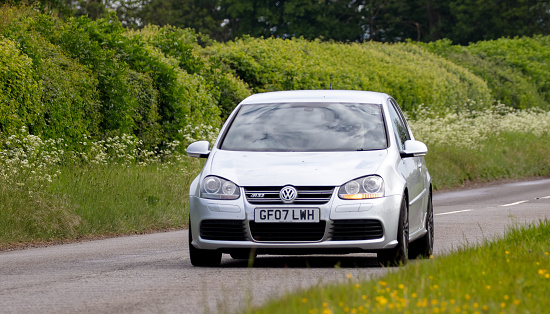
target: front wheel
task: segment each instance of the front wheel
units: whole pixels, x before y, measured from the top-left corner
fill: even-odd
[[[189,237],[188,235],[189,243],[189,251],[191,263],[194,266],[213,267],[220,266],[222,253],[214,250],[206,250],[195,248],[192,243],[192,237],[191,226],[189,223]]]
[[[382,266],[388,266],[390,267],[404,265],[408,262],[409,231],[409,227],[408,210],[407,201],[406,197],[404,197],[401,204],[397,238],[398,244],[394,248],[385,250],[377,253],[377,255],[379,262]]]
[[[411,246],[409,252],[409,259],[422,258],[429,258],[433,254],[434,232],[434,225],[432,195],[430,192],[428,200],[427,212],[426,223],[426,234],[421,238],[411,243]]]

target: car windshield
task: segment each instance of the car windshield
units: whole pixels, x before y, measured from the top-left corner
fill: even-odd
[[[243,105],[234,119],[225,135],[220,148],[224,150],[241,151],[267,151],[286,152],[295,151],[306,152],[329,151],[351,151],[374,150],[387,148],[387,138],[381,111],[381,105],[356,103],[280,103],[276,104],[259,104]]]

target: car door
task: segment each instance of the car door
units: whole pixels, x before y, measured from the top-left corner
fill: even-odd
[[[424,180],[422,177],[422,162],[421,157],[410,157],[406,158],[402,158],[398,166],[398,171],[406,181],[409,195],[409,230],[411,235],[422,227],[423,202]],[[392,98],[388,106],[392,127],[396,136],[396,141],[400,152],[405,150],[405,141],[410,140],[412,138],[404,117],[396,102]]]

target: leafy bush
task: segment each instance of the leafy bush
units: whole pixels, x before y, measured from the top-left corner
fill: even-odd
[[[33,122],[27,123],[32,134],[42,134],[49,137],[70,139],[67,143],[77,141],[85,135],[98,139],[108,136],[131,134],[137,135],[147,149],[164,145],[176,139],[183,139],[180,131],[189,126],[209,125],[217,128],[221,121],[218,103],[241,101],[225,91],[236,83],[238,98],[244,98],[235,79],[224,81],[227,76],[218,72],[215,79],[223,82],[225,97],[215,83],[208,82],[208,78],[194,72],[202,69],[191,70],[194,61],[187,55],[174,56],[166,55],[158,48],[148,44],[139,37],[127,32],[114,15],[96,21],[83,17],[62,21],[52,15],[40,14],[26,7],[14,8],[3,6],[0,12],[10,22],[0,25],[0,33],[7,38],[16,40],[20,45],[20,50],[26,54],[28,66],[33,72],[28,74],[42,85],[42,93],[20,93],[38,97],[36,101],[28,102],[45,109],[36,113]],[[18,130],[25,123],[17,122],[10,130],[10,134]],[[12,57],[17,58],[19,52]]]
[[[506,38],[490,41],[484,41],[473,44],[467,47],[472,52],[484,56],[496,62],[508,65],[520,71],[538,88],[538,92],[543,96],[546,101],[550,102],[550,66],[550,36],[536,36],[531,38],[527,37],[517,38],[512,39]]]
[[[222,64],[213,60],[207,56],[198,41],[208,41],[208,39],[199,36],[192,29],[181,29],[169,26],[160,27],[149,25],[141,30],[134,32],[129,32],[130,36],[136,36],[147,43],[161,50],[165,55],[177,59],[179,67],[191,74],[196,74],[202,76],[205,80],[206,88],[215,100],[221,111],[222,118],[225,119],[236,105],[251,94],[247,85],[243,81],[232,75],[228,68]]]
[[[127,31],[114,15],[94,21],[85,17],[61,20],[54,16],[39,13],[31,8],[2,5],[0,9],[0,33],[2,64],[0,83],[0,131],[4,138],[26,126],[30,133],[51,138],[63,138],[70,147],[87,136],[95,140],[127,134],[134,135],[145,149],[164,148],[175,140],[186,142],[202,134],[211,135],[239,102],[253,92],[300,89],[353,89],[389,92],[412,117],[423,108],[430,108],[435,115],[447,115],[448,111],[483,110],[490,107],[495,100],[520,109],[534,107],[550,108],[550,68],[550,37],[518,38],[476,43],[466,47],[454,46],[447,41],[425,44],[411,43],[387,44],[371,42],[347,44],[296,39],[256,39],[247,37],[223,44],[214,42],[190,29],[148,26],[138,31]]]
[[[16,132],[23,126],[31,126],[38,122],[43,111],[43,107],[40,101],[41,93],[40,83],[36,81],[31,59],[20,51],[18,44],[10,40],[0,36],[0,130],[4,135]]]
[[[249,84],[255,92],[295,89],[354,89],[386,92],[394,96],[406,110],[410,110],[422,104],[442,110],[446,108],[459,109],[463,104],[456,99],[472,99],[481,108],[493,101],[486,83],[465,69],[410,44],[386,44],[370,42],[363,44],[344,44],[296,39],[291,40],[275,39],[257,39],[246,37],[233,42],[205,47],[207,53],[220,62],[226,64],[241,79]]]
[[[219,110],[211,94],[206,87],[207,83],[200,75],[188,73],[179,67],[178,61],[171,57],[165,55],[157,48],[147,45],[137,37],[125,34],[125,30],[113,14],[108,18],[95,21],[86,18],[72,19],[68,22],[72,29],[65,27],[59,30],[60,35],[57,42],[84,63],[96,68],[100,78],[106,86],[100,90],[111,91],[106,98],[111,102],[116,104],[113,109],[118,109],[111,119],[113,126],[106,129],[115,129],[123,133],[130,133],[135,131],[136,112],[144,111],[144,105],[130,93],[124,93],[126,89],[133,89],[124,85],[131,71],[149,75],[158,91],[158,114],[163,136],[162,141],[168,141],[177,137],[179,130],[190,124],[195,125],[202,123],[216,125],[220,123]],[[82,55],[82,45],[88,45],[90,49],[84,50],[94,52],[87,55]],[[128,127],[120,122],[127,121]],[[155,108],[149,104],[148,108]]]
[[[459,65],[468,69],[483,79],[487,84],[495,98],[502,103],[520,109],[535,107],[549,108],[547,99],[545,99],[544,93],[539,93],[539,89],[535,80],[531,79],[529,74],[521,71],[520,69],[498,58],[491,57],[480,48],[475,45],[471,45],[467,47],[456,45],[452,45],[450,40],[441,40],[427,44],[417,43],[417,44]],[[500,43],[492,43],[493,46],[498,46],[499,53],[512,54],[514,59],[522,59],[525,55],[516,55],[517,52],[507,51],[500,51],[501,47]],[[476,44],[481,46],[481,43]]]
[[[44,108],[40,118],[34,125],[30,126],[32,134],[41,134],[47,137],[59,137],[67,139],[69,143],[73,143],[86,134],[98,135],[99,131],[98,123],[101,119],[99,111],[99,102],[97,92],[97,81],[89,69],[65,55],[61,49],[46,40],[28,24],[29,20],[24,19],[12,23],[9,28],[4,29],[4,34],[18,40],[20,46],[20,50],[32,59],[32,63],[36,78],[41,83],[41,99],[36,102],[41,102]]]

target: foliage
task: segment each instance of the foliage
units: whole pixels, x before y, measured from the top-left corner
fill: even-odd
[[[26,55],[20,52],[18,45],[14,42],[1,36],[0,37],[0,131],[5,134],[13,133],[22,126],[31,125],[38,121],[40,116],[43,112],[43,108],[39,100],[41,96],[40,84],[35,80],[35,73],[32,67],[32,60]]]
[[[463,45],[478,41],[517,36],[550,35],[550,6],[548,1],[527,0],[523,1],[504,0],[498,1],[472,0],[444,0],[440,1],[426,0],[334,0],[327,1],[299,0],[272,1],[244,0],[128,0],[119,1],[104,0],[105,6],[116,9],[118,16],[125,25],[138,28],[148,24],[163,25],[170,25],[183,28],[190,27],[219,41],[233,40],[246,35],[283,38],[302,37],[310,40],[319,39],[347,42],[352,41],[371,41],[398,42],[410,39],[425,42],[446,38]],[[99,0],[81,0],[80,3],[95,4]],[[88,12],[89,16],[98,15],[93,12]]]
[[[242,91],[246,89],[242,84],[224,75],[211,76],[214,81],[222,81],[221,87],[228,89],[229,98],[203,76],[186,70],[185,66],[195,63],[192,55],[177,55],[178,59],[163,53],[160,49],[146,43],[140,38],[127,33],[114,16],[94,21],[86,17],[72,18],[66,21],[23,7],[16,8],[2,6],[0,12],[9,21],[0,26],[0,34],[19,43],[18,48],[12,48],[23,52],[20,63],[26,62],[29,73],[24,74],[41,86],[42,93],[20,93],[39,98],[34,101],[21,100],[8,109],[13,111],[19,106],[34,116],[2,128],[14,132],[24,125],[34,134],[65,138],[70,145],[86,135],[96,139],[107,136],[134,134],[142,140],[144,147],[151,148],[181,138],[180,130],[188,126],[209,125],[216,127],[220,124],[220,111],[218,107],[221,103],[241,101],[232,97],[233,88],[237,89],[237,97],[244,98]],[[19,53],[11,54],[11,58],[19,57]],[[6,97],[15,98],[9,92]],[[38,107],[30,110],[31,104]],[[7,76],[1,82],[9,81]]]
[[[213,45],[205,48],[208,53],[229,66],[238,77],[249,84],[254,92],[301,89],[345,89],[372,90],[386,92],[394,96],[405,110],[410,110],[422,104],[442,111],[446,108],[459,109],[464,105],[456,99],[472,99],[480,109],[493,101],[486,83],[465,69],[410,44],[385,44],[372,42],[361,44],[340,44],[300,39],[286,40],[272,38],[266,39],[255,39],[246,37],[233,42]]]
[[[148,26],[141,30],[134,32],[129,32],[128,35],[137,38],[158,49],[167,56],[175,59],[180,67],[189,73],[203,77],[205,81],[205,87],[212,96],[220,109],[222,118],[225,119],[236,105],[242,100],[251,94],[245,83],[234,76],[220,63],[204,55],[202,47],[197,43],[202,42],[209,42],[208,38],[198,35],[193,31],[189,29],[181,29],[169,26],[165,26],[160,28],[156,26]]]
[[[373,42],[345,44],[300,38],[285,40],[278,38],[258,39],[247,37],[226,43],[217,43],[190,29],[182,29],[170,26],[148,26],[136,31],[127,30],[112,13],[105,18],[94,20],[84,17],[62,20],[52,15],[40,13],[33,8],[4,5],[0,9],[0,33],[5,65],[2,69],[2,114],[0,125],[3,137],[16,133],[24,125],[31,134],[54,138],[63,138],[70,147],[86,137],[96,140],[129,134],[138,138],[145,149],[162,148],[175,140],[186,142],[182,134],[204,125],[215,131],[239,102],[253,92],[294,89],[356,89],[386,92],[395,97],[403,108],[413,117],[420,108],[429,108],[435,115],[446,115],[448,111],[460,112],[464,109],[482,110],[490,107],[495,100],[516,108],[549,107],[549,37],[518,38],[476,43],[466,47],[452,45],[448,40],[427,44],[411,43],[386,44]]]
[[[485,81],[490,89],[494,97],[500,102],[516,108],[523,109],[533,107],[539,107],[548,108],[548,103],[539,92],[535,82],[516,68],[489,57],[482,53],[477,53],[473,52],[471,46],[466,47],[457,45],[451,45],[450,40],[442,40],[434,42],[419,45],[459,65],[468,69]],[[522,58],[518,54],[517,58]]]
[[[451,44],[450,40],[443,40],[419,45],[459,65],[467,68],[486,81],[494,96],[500,102],[514,107],[523,109],[533,107],[550,108],[550,84],[546,78],[550,76],[550,68],[548,64],[550,57],[549,51],[550,41],[550,36],[537,36],[532,38],[501,39],[494,41],[479,42],[465,47]]]
[[[448,28],[446,32],[438,39],[445,38],[450,38],[456,43],[465,45],[467,44],[485,40],[494,40],[504,37],[543,35],[550,35],[550,3],[546,1],[529,0],[521,1],[510,0],[498,1],[472,0],[455,0],[447,2],[452,16],[452,28]]]
[[[98,124],[101,118],[97,93],[97,81],[89,69],[70,58],[58,47],[45,40],[40,33],[31,27],[28,19],[20,19],[11,23],[4,31],[5,36],[18,39],[20,50],[32,59],[32,65],[35,75],[35,79],[40,83],[41,92],[36,94],[41,98],[35,100],[37,104],[41,104],[43,108],[37,121],[32,124],[27,124],[32,134],[39,134],[49,137],[61,137],[71,142],[79,138],[84,134],[91,134],[96,135],[100,132]]]
[[[532,37],[526,37],[510,39],[511,38],[504,38],[496,40],[479,42],[468,46],[468,50],[475,54],[479,55],[495,62],[500,65],[502,64],[518,71],[524,75],[530,83],[536,86],[538,93],[546,100],[547,104],[550,104],[550,67],[550,36],[536,36]]]

